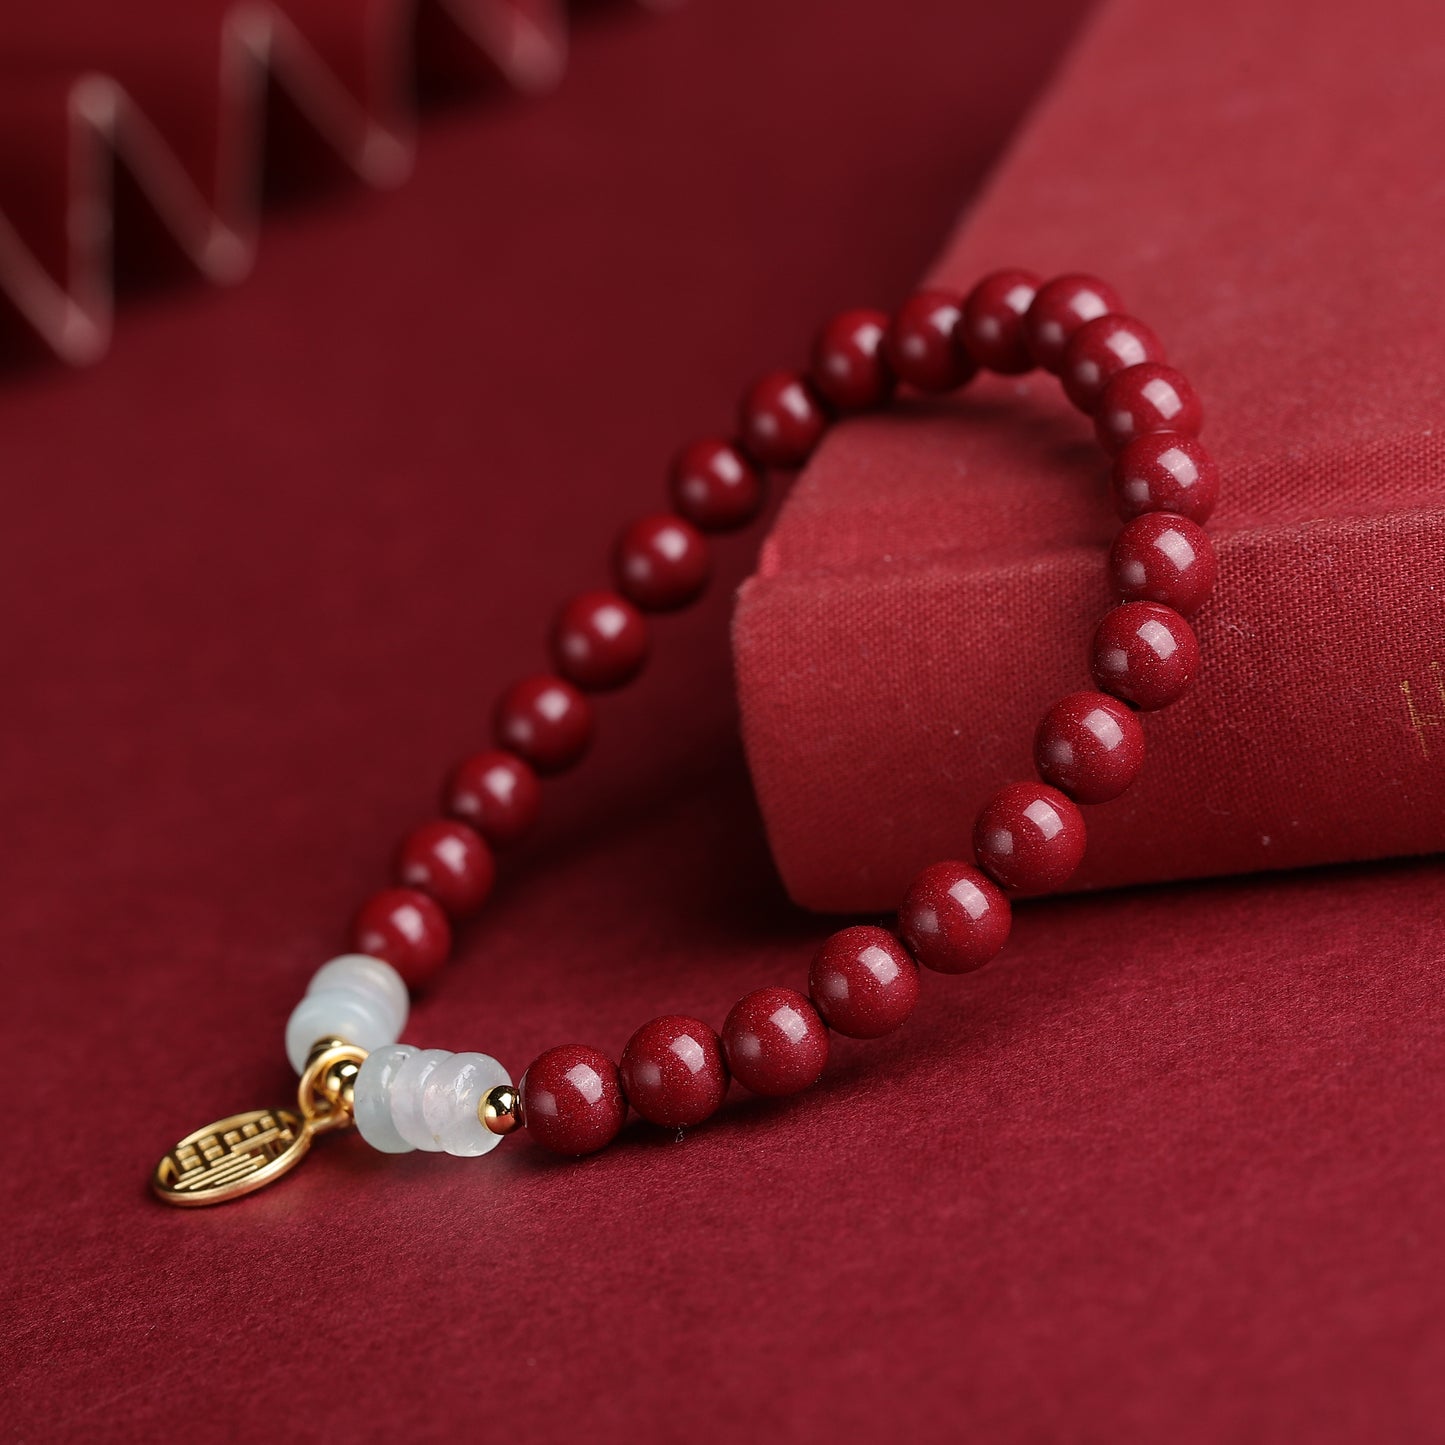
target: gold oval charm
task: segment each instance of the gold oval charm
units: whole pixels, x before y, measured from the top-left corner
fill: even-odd
[[[315,1134],[351,1126],[355,1078],[368,1052],[341,1040],[328,1038],[314,1044],[298,1085],[297,1112],[279,1108],[236,1114],[188,1135],[161,1159],[152,1176],[152,1191],[164,1201],[184,1208],[219,1204],[242,1197],[275,1181],[293,1169],[306,1154]]]
[[[274,1108],[233,1115],[188,1135],[163,1157],[152,1176],[152,1189],[159,1198],[176,1206],[195,1207],[224,1203],[264,1187],[292,1169],[305,1155],[311,1143],[312,1127],[291,1110]]]

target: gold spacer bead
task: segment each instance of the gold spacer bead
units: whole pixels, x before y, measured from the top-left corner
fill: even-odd
[[[360,1064],[352,1059],[344,1058],[333,1062],[315,1083],[316,1092],[334,1107],[339,1105],[349,1113],[354,1108],[354,1090]],[[328,1038],[317,1041],[310,1049],[308,1055],[308,1065],[314,1062],[327,1051],[348,1046],[346,1041],[335,1038]]]
[[[512,1085],[498,1085],[488,1090],[479,1103],[478,1116],[483,1125],[492,1133],[504,1136],[521,1127],[520,1102],[520,1092]]]

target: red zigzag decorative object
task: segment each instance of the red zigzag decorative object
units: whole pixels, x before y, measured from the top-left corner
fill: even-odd
[[[565,0],[152,0],[169,11],[165,45],[155,46],[156,26],[147,22],[143,47],[125,9],[92,0],[51,0],[45,5],[17,7],[0,21],[0,351],[38,342],[68,363],[91,363],[107,350],[113,325],[117,203],[134,194],[164,249],[171,244],[209,281],[228,284],[245,277],[255,258],[269,131],[297,118],[353,174],[375,187],[397,185],[409,174],[416,145],[415,86],[425,78],[474,83],[492,75],[523,94],[545,93],[562,78],[569,46]],[[666,0],[636,0],[651,9],[666,9]]]

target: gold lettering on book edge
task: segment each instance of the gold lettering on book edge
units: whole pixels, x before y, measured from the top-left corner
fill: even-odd
[[[1425,758],[1430,759],[1429,742],[1426,729],[1445,726],[1445,669],[1439,661],[1430,663],[1431,681],[1435,695],[1437,711],[1427,711],[1417,702],[1410,680],[1402,680],[1400,685],[1410,725],[1415,734]]]

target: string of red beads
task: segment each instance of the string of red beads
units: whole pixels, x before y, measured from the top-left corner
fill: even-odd
[[[492,850],[522,838],[539,814],[540,777],[573,768],[588,749],[595,725],[589,694],[620,688],[641,674],[649,653],[648,613],[671,612],[701,597],[711,572],[707,534],[730,532],[756,519],[764,504],[764,470],[797,468],[807,460],[837,416],[885,406],[900,385],[931,394],[954,391],[983,369],[1014,376],[1038,366],[1056,375],[1112,459],[1111,489],[1123,526],[1108,557],[1108,577],[1118,602],[1099,622],[1088,656],[1096,691],[1071,692],[1048,709],[1033,743],[1038,779],[1008,783],[983,805],[974,824],[972,860],[943,860],[924,869],[908,888],[893,931],[852,926],[830,936],[811,963],[807,995],[781,987],[758,988],[737,1002],[719,1033],[699,1020],[678,1016],[655,1018],[631,1036],[619,1067],[597,1049],[579,1045],[550,1049],[531,1064],[520,1085],[522,1119],[534,1138],[558,1152],[581,1155],[603,1147],[620,1131],[629,1106],[655,1124],[680,1128],[701,1123],[721,1105],[731,1078],[759,1095],[789,1095],[813,1085],[827,1066],[830,1032],[865,1040],[893,1032],[908,1019],[920,995],[920,965],[943,975],[971,972],[995,958],[1011,932],[1011,896],[1050,891],[1066,882],[1084,857],[1087,829],[1081,808],[1118,798],[1136,779],[1145,758],[1139,713],[1168,706],[1185,694],[1198,668],[1198,644],[1189,622],[1214,588],[1217,561],[1203,527],[1218,498],[1218,469],[1198,440],[1203,410],[1189,381],[1165,362],[1162,344],[1105,282],[1080,274],[1043,281],[1024,270],[987,275],[966,296],[935,288],[911,295],[893,314],[852,309],[828,321],[815,340],[808,372],[771,372],[745,391],[735,439],[706,437],[683,448],[668,473],[669,510],[624,527],[613,549],[614,591],[584,591],[562,606],[549,637],[554,673],[524,678],[501,694],[493,718],[497,746],[461,761],[442,790],[443,817],[408,834],[396,857],[395,883],[363,904],[353,926],[353,946],[391,962],[413,988],[427,983],[451,951],[452,924],[484,903],[495,875]]]

